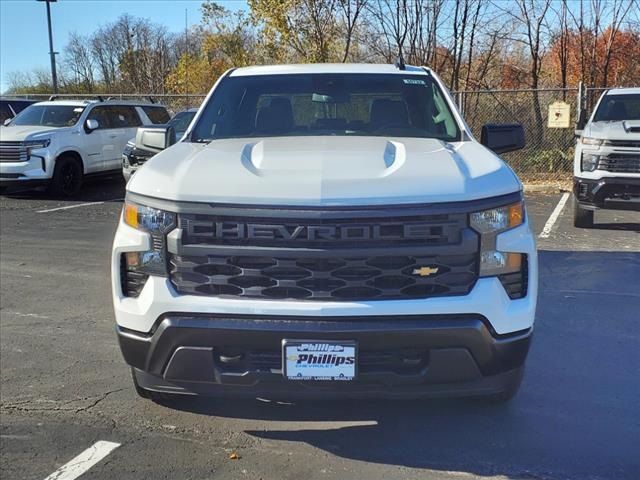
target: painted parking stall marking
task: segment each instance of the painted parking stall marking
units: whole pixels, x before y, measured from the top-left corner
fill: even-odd
[[[90,202],[54,208],[41,210],[36,211],[36,213],[48,213],[52,212],[65,210],[77,208],[88,206],[99,205],[110,202],[123,201],[122,197],[116,199],[106,200],[102,201]]]
[[[548,238],[554,225],[562,211],[571,193],[565,192],[561,198],[557,205],[551,214],[538,238]]]
[[[47,480],[74,480],[86,472],[120,446],[119,442],[99,441],[84,451],[44,479]]]

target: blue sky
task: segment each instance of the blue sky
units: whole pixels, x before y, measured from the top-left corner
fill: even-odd
[[[139,17],[143,17],[164,25],[171,31],[184,31],[185,13],[186,8],[189,25],[200,22],[200,8],[203,0],[59,0],[51,5],[54,45],[55,51],[61,51],[66,43],[70,32],[76,31],[83,34],[91,33],[99,26],[113,21],[124,13]],[[49,69],[50,65],[45,3],[34,0],[0,0],[0,92],[7,88],[7,75],[11,72],[40,68]],[[217,1],[230,10],[246,8],[246,3],[241,0]]]

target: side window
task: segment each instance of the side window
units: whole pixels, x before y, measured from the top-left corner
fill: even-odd
[[[110,116],[108,114],[108,109],[111,107],[103,106],[95,106],[89,113],[86,120],[92,119],[97,120],[99,125],[98,129],[106,129],[111,128],[109,120],[110,120]]]
[[[437,88],[433,88],[434,111],[433,122],[436,127],[436,133],[446,133],[448,136],[453,137],[457,135],[457,129],[456,122],[451,112],[447,106],[446,101],[442,96],[440,92]]]
[[[134,107],[130,106],[110,106],[108,107],[109,122],[112,128],[133,128],[143,125]]]
[[[171,118],[165,107],[159,106],[141,106],[142,109],[149,119],[153,124],[164,124],[170,121]]]

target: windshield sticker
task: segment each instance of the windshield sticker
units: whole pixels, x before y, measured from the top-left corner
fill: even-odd
[[[416,85],[426,85],[426,83],[424,80],[416,79],[403,79],[403,81],[405,84]]]
[[[84,109],[81,107],[77,107],[79,108],[74,108],[74,110],[73,111],[77,113],[82,112]]]

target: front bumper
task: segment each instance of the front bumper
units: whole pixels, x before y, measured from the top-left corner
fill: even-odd
[[[603,208],[608,209],[640,211],[640,177],[635,178],[631,177],[603,177],[599,179],[591,179],[574,177],[574,186],[573,188],[575,197],[583,208],[593,209]]]
[[[499,394],[520,381],[532,334],[532,328],[506,335],[497,335],[486,319],[479,315],[422,315],[387,317],[299,317],[248,315],[213,315],[169,314],[158,319],[151,334],[141,334],[121,327],[117,329],[121,349],[127,363],[133,367],[138,382],[142,388],[158,392],[189,394],[284,398],[355,397],[402,398]],[[282,376],[281,344],[283,339],[354,340],[358,343],[359,374],[354,382],[290,382]]]

